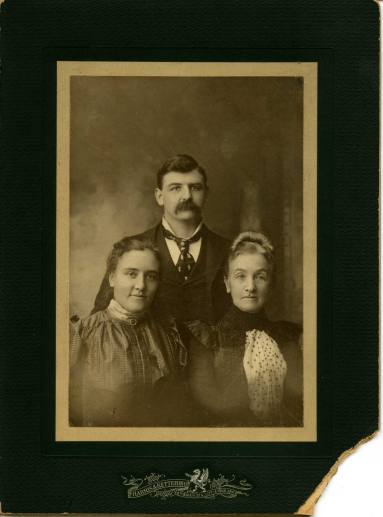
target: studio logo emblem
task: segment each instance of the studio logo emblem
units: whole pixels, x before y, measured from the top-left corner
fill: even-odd
[[[235,474],[228,477],[220,474],[215,478],[210,478],[209,472],[208,468],[195,468],[192,473],[184,473],[185,477],[175,478],[168,478],[163,474],[151,473],[143,478],[137,478],[133,476],[122,476],[123,485],[127,487],[127,494],[128,498],[138,498],[147,496],[165,499],[172,497],[177,497],[195,499],[214,499],[217,497],[230,498],[234,498],[241,495],[248,496],[252,486],[245,478],[235,482]]]

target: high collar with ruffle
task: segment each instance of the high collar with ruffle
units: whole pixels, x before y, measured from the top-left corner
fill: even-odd
[[[148,311],[143,311],[139,313],[131,313],[119,304],[116,300],[112,298],[107,309],[108,314],[111,318],[116,320],[125,322],[131,325],[136,325],[137,323],[147,319],[148,317]]]
[[[253,329],[266,330],[269,326],[270,322],[267,317],[265,312],[263,309],[257,313],[251,313],[243,312],[234,305],[233,304],[227,312],[219,322],[218,326],[222,331],[229,330],[233,330],[246,332]]]

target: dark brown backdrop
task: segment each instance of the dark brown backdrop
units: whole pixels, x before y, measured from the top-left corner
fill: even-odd
[[[71,181],[71,227],[70,286],[71,312],[85,317],[90,311],[104,271],[106,257],[113,243],[121,237],[143,231],[156,223],[162,214],[153,197],[157,169],[169,156],[179,153],[191,154],[206,169],[211,190],[206,210],[206,221],[211,229],[230,238],[243,229],[263,230],[275,244],[277,266],[274,290],[268,310],[271,317],[302,321],[302,255],[303,249],[302,170],[303,84],[300,78],[270,77],[210,78],[76,77],[71,78],[71,145],[70,149]]]

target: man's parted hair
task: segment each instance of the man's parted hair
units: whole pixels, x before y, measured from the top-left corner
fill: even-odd
[[[159,189],[162,189],[163,183],[163,178],[167,173],[172,172],[177,172],[186,173],[191,171],[196,170],[201,174],[204,180],[205,186],[207,186],[207,177],[204,168],[200,166],[196,160],[190,156],[186,154],[178,154],[166,160],[157,173],[157,185]]]

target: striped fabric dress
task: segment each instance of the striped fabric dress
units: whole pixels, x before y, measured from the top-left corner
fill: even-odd
[[[149,314],[139,319],[125,315],[109,306],[106,310],[98,312],[71,325],[69,423],[73,426],[146,426],[171,425],[171,399],[182,389],[180,375],[186,363],[186,350],[183,345],[176,327],[173,323],[162,324],[157,321]],[[112,305],[117,303],[112,300]]]

